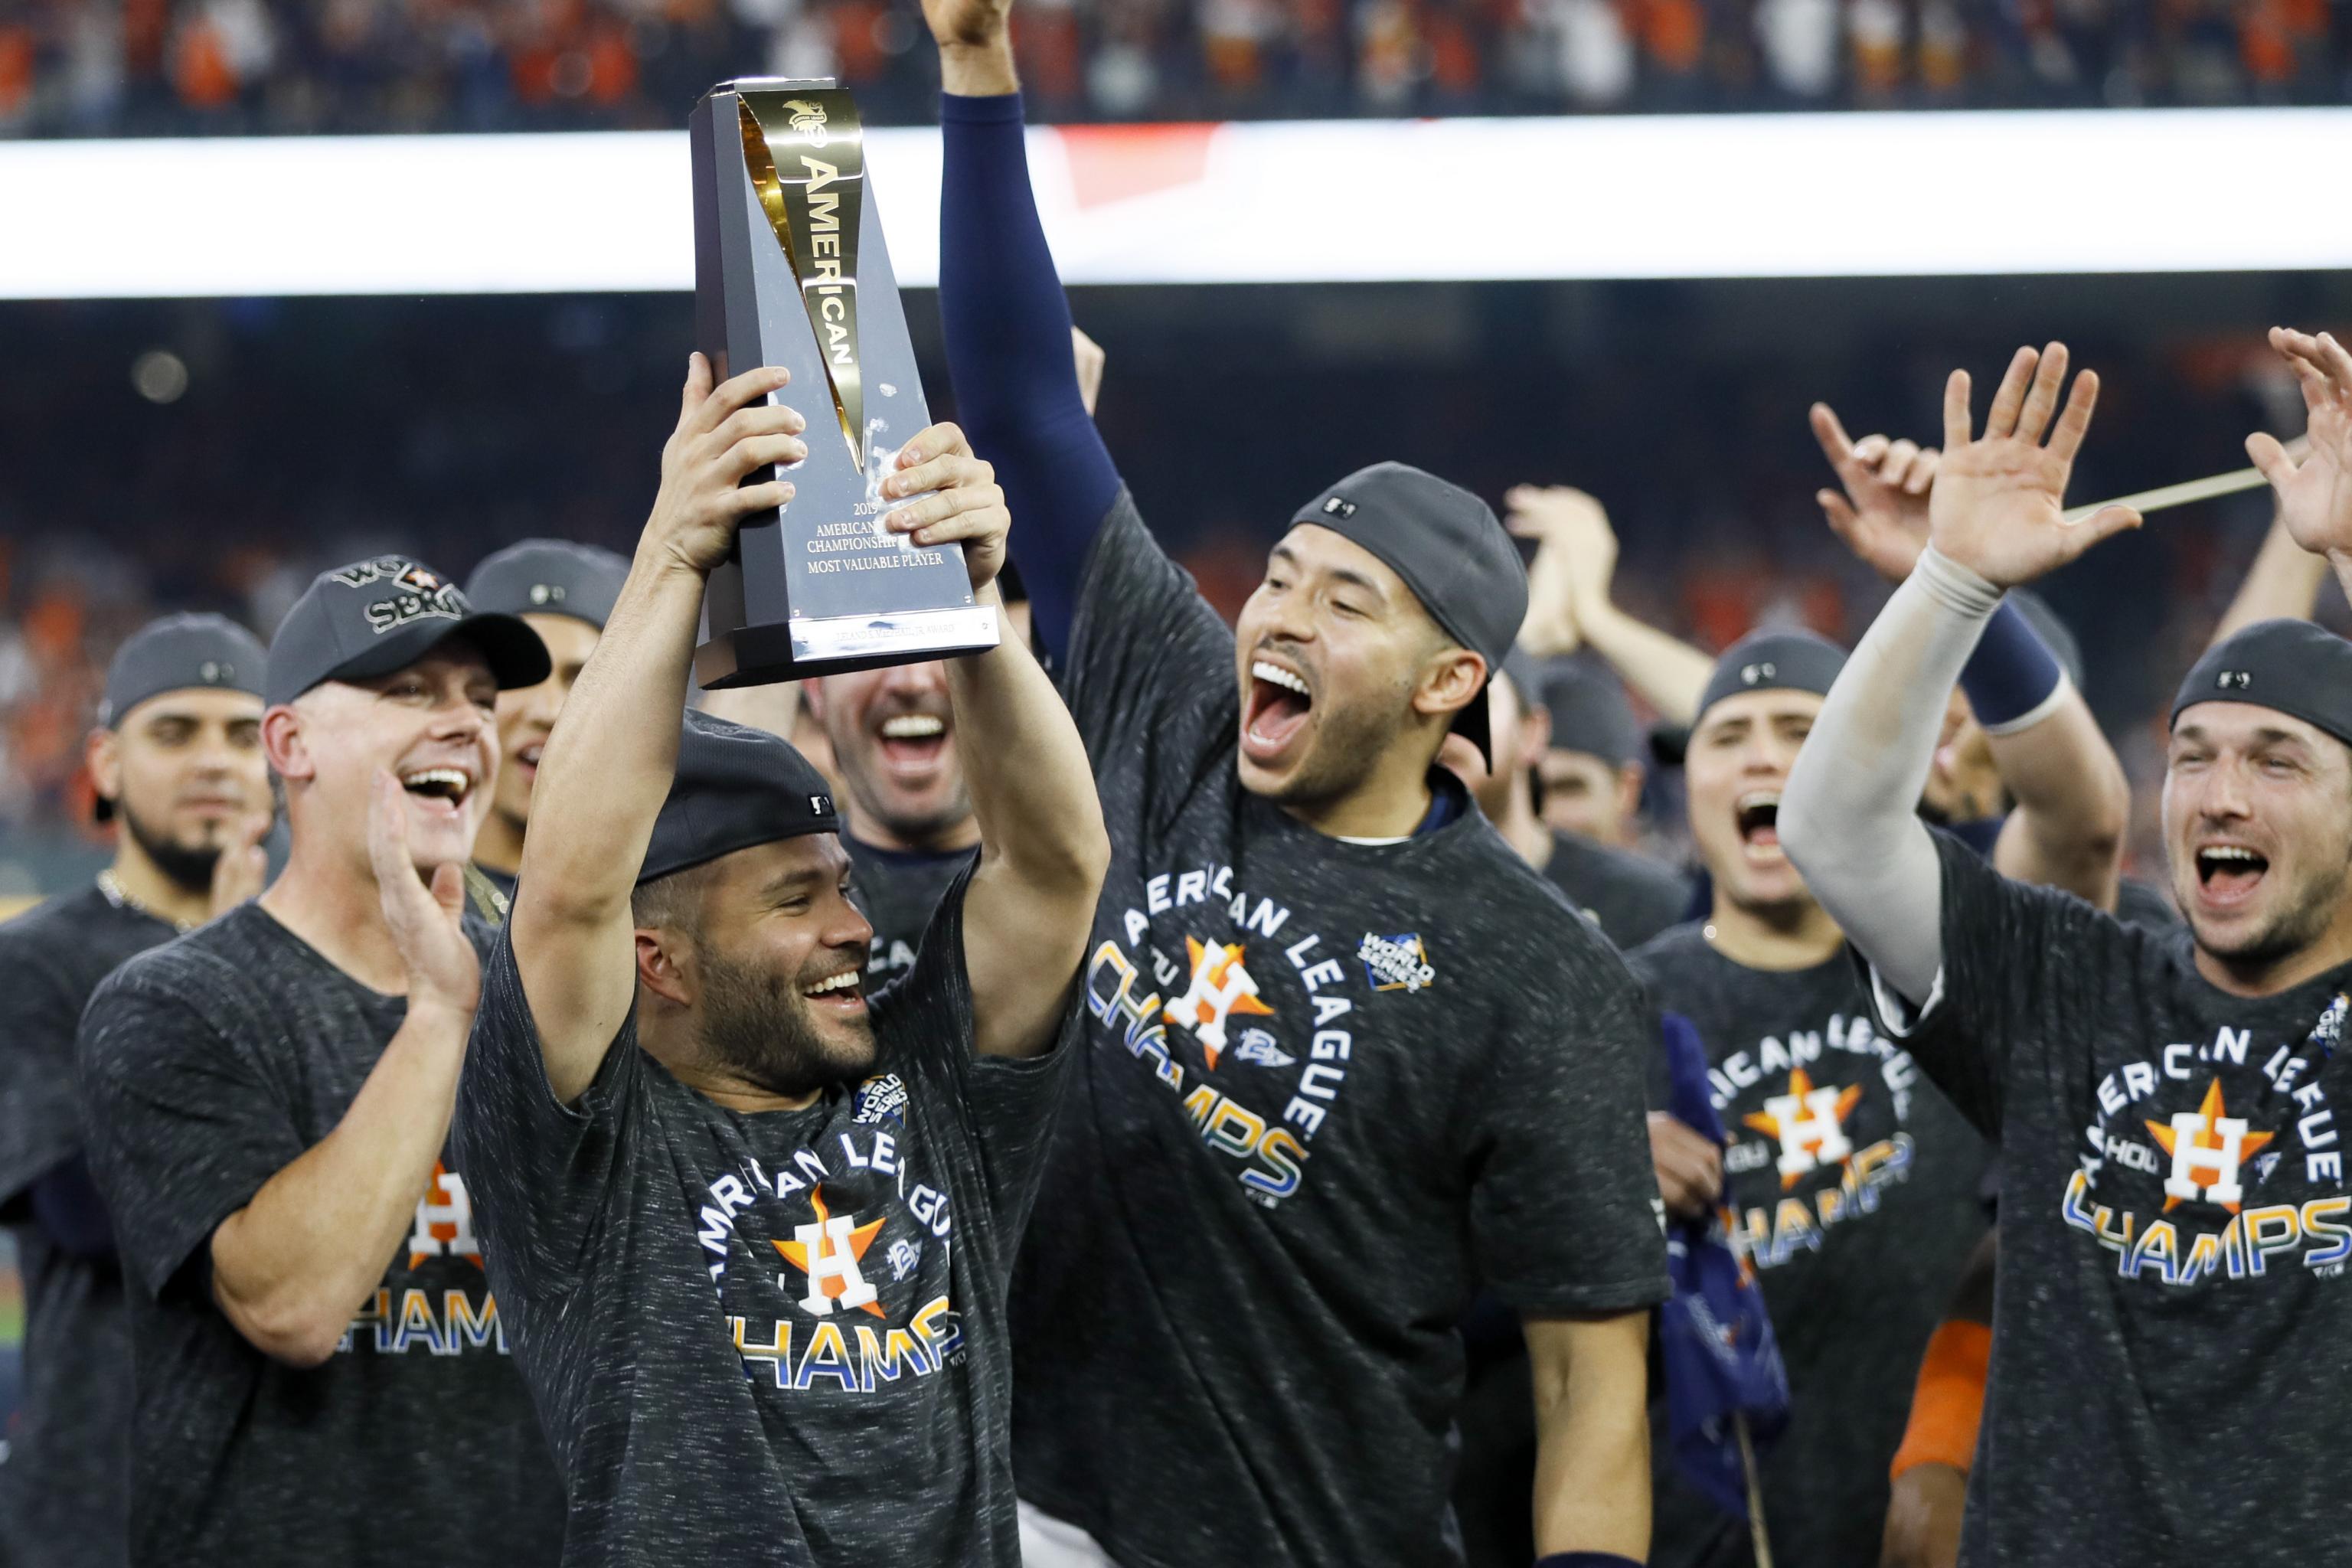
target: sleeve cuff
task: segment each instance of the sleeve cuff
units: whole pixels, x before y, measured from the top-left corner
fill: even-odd
[[[1875,1010],[1886,1034],[1895,1039],[1908,1039],[1929,1019],[1943,1000],[1946,970],[1939,965],[1927,997],[1916,1008],[1884,979],[1877,968],[1865,963],[1868,983]]]
[[[1024,96],[1017,91],[1010,94],[981,96],[966,96],[943,92],[941,96],[941,119],[943,123],[987,124],[1019,123],[1024,120]]]

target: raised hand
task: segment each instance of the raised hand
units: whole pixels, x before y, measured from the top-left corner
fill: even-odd
[[[2081,373],[2053,427],[2068,360],[2064,344],[2052,342],[2041,353],[2021,347],[2014,356],[1992,402],[1982,437],[1972,435],[1969,375],[1962,369],[1950,374],[1945,394],[1946,444],[1931,490],[1930,540],[1941,554],[2003,588],[2023,584],[2072,560],[2113,533],[2139,526],[2141,516],[2128,508],[2110,507],[2072,524],[2063,517],[2063,496],[2096,401],[2097,379],[2095,372]]]
[[[208,918],[215,919],[259,894],[268,875],[267,853],[260,846],[273,824],[271,812],[256,812],[234,826],[229,843],[221,847],[209,884]]]
[[[1537,556],[1529,570],[1529,612],[1523,639],[1532,652],[1547,655],[1573,651],[1580,640],[1585,624],[1606,612],[1619,548],[1603,507],[1589,494],[1571,488],[1521,485],[1506,493],[1506,526],[1514,535],[1538,542]]]
[[[1874,434],[1852,442],[1835,413],[1825,404],[1815,403],[1809,413],[1812,430],[1843,486],[1843,493],[1824,488],[1815,495],[1832,528],[1856,555],[1889,582],[1898,583],[1907,577],[1928,539],[1930,494],[1940,456],[1937,449]]]
[[[691,356],[677,424],[662,449],[660,486],[640,544],[666,552],[679,563],[704,575],[727,557],[744,515],[785,504],[796,487],[778,479],[743,487],[740,481],[762,465],[797,462],[806,457],[802,416],[788,406],[768,403],[768,395],[787,384],[791,374],[781,367],[759,368],[736,376],[713,390],[709,363],[698,353]]]
[[[368,847],[386,922],[407,971],[409,1006],[413,1013],[423,1004],[470,1015],[479,1004],[479,963],[461,923],[465,900],[463,868],[454,860],[434,868],[429,887],[420,880],[408,847],[406,796],[390,771],[377,770],[369,822]]]
[[[936,42],[941,46],[986,44],[1003,34],[1011,7],[1011,0],[922,0],[923,13]]]
[[[2281,328],[2273,328],[2268,340],[2296,373],[2307,409],[2309,449],[2299,463],[2270,435],[2258,433],[2246,438],[2246,451],[2277,494],[2280,520],[2297,546],[2341,563],[2352,563],[2352,356],[2329,332],[2314,336]]]
[[[898,472],[884,481],[881,491],[887,498],[916,497],[885,516],[885,526],[894,533],[909,534],[918,547],[960,542],[972,587],[976,593],[993,581],[1004,563],[1010,521],[1002,489],[993,482],[993,467],[973,456],[964,433],[953,423],[940,423],[916,434],[898,454]]]

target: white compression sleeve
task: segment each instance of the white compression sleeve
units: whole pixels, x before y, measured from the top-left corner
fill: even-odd
[[[1839,676],[1793,767],[1779,816],[1780,840],[1814,895],[1887,984],[1914,1004],[1927,999],[1941,969],[1940,866],[1933,841],[1916,813],[1953,686],[2001,595],[1994,585],[1929,547],[1882,611]]]

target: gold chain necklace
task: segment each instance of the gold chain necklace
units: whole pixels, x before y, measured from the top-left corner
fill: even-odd
[[[117,907],[129,909],[171,926],[183,935],[190,931],[202,922],[183,921],[156,910],[130,893],[122,885],[110,867],[99,871],[97,881],[100,890]]]

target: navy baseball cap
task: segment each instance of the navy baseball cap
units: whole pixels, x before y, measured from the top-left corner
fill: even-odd
[[[289,611],[270,645],[264,696],[271,706],[289,702],[328,679],[363,679],[391,673],[412,665],[450,637],[463,634],[483,653],[501,689],[532,686],[548,678],[551,666],[543,643],[526,623],[512,615],[478,613],[458,588],[432,569],[405,557],[389,554],[358,562],[320,574]]]
[[[1527,616],[1527,574],[1515,542],[1488,506],[1467,490],[1410,465],[1390,461],[1362,468],[1339,480],[1295,512],[1291,525],[1314,524],[1332,531],[1366,549],[1396,572],[1442,628],[1459,645],[1483,656],[1490,673],[1500,668]],[[1457,712],[1452,727],[1477,745],[1491,765],[1492,751],[1487,703],[1475,699]]]
[[[839,831],[839,820],[826,779],[788,742],[772,732],[727,721],[696,710],[686,712],[674,782],[657,816],[637,880],[639,886],[743,849],[783,838]]]
[[[259,640],[245,627],[221,615],[190,613],[165,616],[146,624],[121,645],[111,660],[96,721],[100,728],[115,729],[136,706],[165,692],[192,689],[229,689],[262,697],[268,656]],[[113,816],[113,802],[100,795],[92,805],[95,819],[103,823]]]
[[[1844,665],[1847,654],[1835,644],[1808,630],[1768,630],[1749,634],[1725,651],[1717,663],[1697,707],[1698,717],[1721,700],[1752,690],[1786,689],[1826,695]]]
[[[2273,618],[2250,625],[2208,651],[2185,676],[2173,702],[2168,723],[2176,728],[2187,708],[2209,701],[2240,702],[2264,707],[2305,721],[2352,746],[2352,644],[2309,621]]]
[[[1559,658],[1545,667],[1539,699],[1550,715],[1552,748],[1593,755],[1613,767],[1622,767],[1643,756],[1644,736],[1621,683],[1613,675],[1594,669],[1581,660]]]
[[[595,546],[558,540],[528,540],[488,556],[473,571],[463,590],[467,599],[478,612],[518,616],[535,613],[566,615],[603,630],[629,572],[629,563],[614,552]]]

